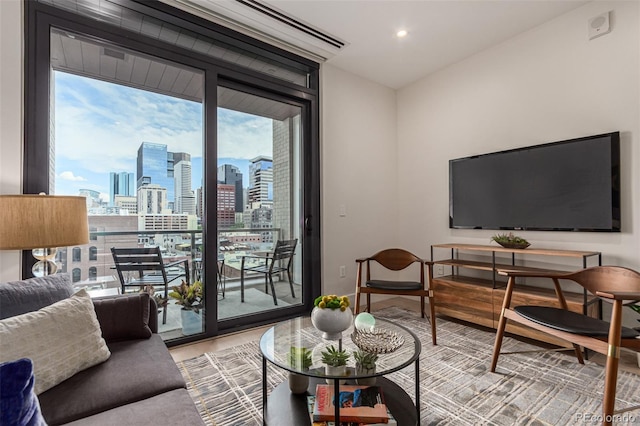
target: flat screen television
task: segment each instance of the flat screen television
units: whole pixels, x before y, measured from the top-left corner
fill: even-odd
[[[621,227],[620,208],[620,152],[619,132],[605,134],[450,160],[449,165],[449,196],[450,228],[475,229],[517,230],[598,231],[619,232]]]

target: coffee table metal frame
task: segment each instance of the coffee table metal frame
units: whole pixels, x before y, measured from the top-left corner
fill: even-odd
[[[334,376],[325,374],[324,369],[318,364],[318,360],[314,359],[315,367],[305,371],[291,367],[287,361],[287,354],[291,346],[300,346],[300,341],[315,342],[317,347],[322,346],[337,345],[335,341],[324,340],[321,336],[321,332],[315,329],[308,318],[301,317],[279,323],[267,330],[261,337],[260,346],[262,357],[262,385],[263,425],[266,425],[267,401],[267,366],[269,362],[278,367],[290,372],[320,379],[333,379],[335,396],[339,393],[339,379],[345,379],[345,376]],[[421,351],[421,344],[417,336],[407,328],[388,320],[376,319],[376,326],[400,332],[405,337],[403,358],[393,363],[393,354],[380,354],[379,367],[374,374],[358,375],[353,368],[349,368],[349,379],[380,377],[401,370],[413,363],[415,371],[415,402],[416,424],[420,426],[420,399],[419,358]],[[350,348],[354,348],[350,338],[353,329],[352,327],[343,333],[343,338]],[[335,404],[335,418],[339,420],[340,406]],[[337,343],[340,350],[344,346],[341,338]],[[279,347],[275,340],[281,340],[285,343]],[[413,352],[407,349],[406,345],[410,345],[413,343]],[[276,337],[276,330],[280,332]],[[304,332],[306,337],[301,336]]]

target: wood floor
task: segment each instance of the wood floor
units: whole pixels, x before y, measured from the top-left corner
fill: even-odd
[[[241,344],[259,340],[261,336],[270,326],[262,326],[246,331],[230,334],[185,345],[170,348],[170,352],[175,361],[179,361],[195,357],[208,352],[212,352],[221,350]],[[416,300],[398,297],[378,302],[372,303],[372,310],[379,309],[390,306],[395,306],[420,312],[419,302]],[[640,375],[640,369],[638,366],[637,353],[622,349],[620,360],[620,369],[636,373]],[[603,366],[606,359],[603,355],[590,352],[589,359]]]

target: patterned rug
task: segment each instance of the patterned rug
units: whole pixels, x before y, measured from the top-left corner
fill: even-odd
[[[437,319],[438,345],[432,347],[429,327],[417,313],[394,307],[373,312],[377,316],[401,323],[416,333],[423,344],[420,359],[421,425],[545,425],[600,424],[593,416],[600,416],[604,374],[603,368],[590,361],[581,366],[571,355],[555,352],[503,355],[499,358],[497,373],[489,372],[495,332],[476,329],[459,323]],[[211,353],[177,363],[188,384],[189,391],[207,425],[221,426],[262,425],[261,355],[257,341]],[[616,409],[620,409],[640,402],[640,377],[630,372],[619,372]],[[388,376],[414,397],[414,372],[412,366]],[[503,344],[503,352],[539,349],[532,345],[507,337]],[[270,391],[285,379],[283,371],[269,364],[268,387]],[[615,424],[640,423],[640,410],[626,413],[628,421],[620,421]]]

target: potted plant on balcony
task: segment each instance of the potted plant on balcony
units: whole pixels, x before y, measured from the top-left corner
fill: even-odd
[[[202,283],[196,280],[193,284],[189,284],[183,280],[180,285],[171,287],[170,297],[176,300],[176,304],[182,306],[181,313],[183,335],[194,334],[202,331],[202,322],[199,313],[203,306],[202,297]]]
[[[367,352],[362,350],[352,352],[355,360],[355,365],[356,375],[370,375],[375,374],[376,368],[376,362],[378,359],[378,355],[374,353]],[[371,377],[367,378],[362,378],[356,379],[356,383],[360,385],[366,385],[370,386],[375,384],[376,380],[376,377]]]
[[[297,371],[307,371],[312,364],[312,352],[304,347],[299,347],[291,346],[288,358],[289,365]],[[306,392],[309,385],[309,376],[308,376],[291,371],[288,375],[289,386],[292,393],[297,394],[301,394]]]
[[[347,372],[347,368],[346,366],[349,355],[345,349],[337,349],[332,345],[321,352],[321,359],[324,364],[326,364],[325,369],[326,376],[345,376]],[[326,383],[332,384],[334,380],[330,379],[326,379]],[[340,380],[341,385],[347,381],[345,380]]]

